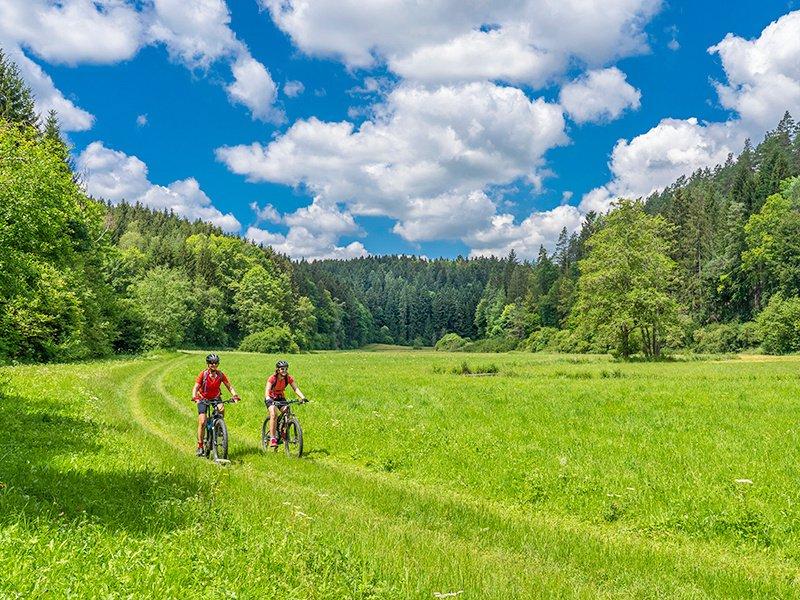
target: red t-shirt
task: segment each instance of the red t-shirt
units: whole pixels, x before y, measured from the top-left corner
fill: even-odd
[[[205,370],[200,372],[196,379],[196,383],[200,385],[199,392],[200,396],[205,399],[211,399],[218,398],[220,394],[221,383],[230,384],[226,376],[220,371],[213,372],[209,370]],[[206,376],[204,385],[204,373]]]
[[[285,389],[289,385],[294,384],[294,379],[289,375],[279,378],[275,373],[267,380],[271,385],[269,396],[274,399],[277,398],[283,398]]]

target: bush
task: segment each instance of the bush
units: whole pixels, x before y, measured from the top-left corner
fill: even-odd
[[[457,351],[463,348],[469,341],[469,340],[463,338],[455,333],[447,333],[438,340],[435,345],[435,350],[448,352]]]
[[[695,330],[693,334],[695,352],[710,353],[721,353],[738,352],[744,349],[757,346],[760,341],[759,331],[755,323],[750,322],[742,324],[734,322],[723,324],[711,324]]]
[[[800,298],[795,296],[784,300],[781,294],[775,294],[770,300],[768,305],[758,316],[756,321],[757,329],[760,334],[764,351],[770,354],[784,354],[800,350]]]
[[[269,353],[298,353],[300,350],[297,344],[292,338],[291,332],[287,326],[283,325],[281,326],[273,326],[261,331],[249,335],[244,338],[239,346],[239,350],[248,352]]]
[[[517,338],[511,337],[491,337],[467,343],[461,350],[467,352],[474,352],[499,353],[511,351],[516,349],[520,342]]]

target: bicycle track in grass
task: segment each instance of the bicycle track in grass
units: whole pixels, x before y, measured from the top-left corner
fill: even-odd
[[[329,459],[294,461],[247,455],[233,465],[230,476],[240,485],[271,489],[275,486],[291,487],[291,498],[308,504],[301,513],[322,519],[351,528],[354,516],[375,529],[368,545],[379,547],[382,538],[402,557],[382,555],[379,565],[401,568],[416,565],[416,576],[423,581],[431,564],[414,560],[416,545],[428,561],[433,553],[439,564],[449,564],[456,573],[472,564],[472,574],[498,569],[502,576],[482,580],[481,591],[489,594],[491,587],[514,581],[509,598],[522,588],[543,590],[566,577],[561,593],[595,596],[609,594],[659,595],[668,591],[670,596],[714,595],[716,590],[738,590],[741,595],[758,596],[782,595],[789,590],[795,575],[791,565],[769,558],[741,556],[720,545],[678,541],[650,540],[635,532],[601,527],[537,513],[529,514],[516,508],[384,474],[380,474]],[[187,453],[186,410],[165,390],[164,377],[182,362],[177,359],[161,370],[152,387],[162,403],[171,409],[174,417],[161,423],[182,428],[181,436],[157,426],[145,416],[141,402],[141,385],[152,380],[147,373],[137,379],[135,415],[144,428],[155,431],[156,436]],[[364,544],[362,527],[359,534],[353,531],[352,545]],[[389,542],[399,539],[405,540],[400,548]],[[505,595],[501,588],[494,588],[493,595]],[[280,476],[275,475],[276,462],[280,469]]]

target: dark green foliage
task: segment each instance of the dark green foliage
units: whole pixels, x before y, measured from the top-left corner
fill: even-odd
[[[783,354],[800,351],[800,297],[796,296],[785,298],[779,293],[773,296],[764,310],[757,318],[758,331],[762,339],[762,345],[765,352],[772,354]]]
[[[463,338],[455,333],[447,333],[435,343],[435,351],[446,351],[450,352],[460,350],[467,344],[469,340]]]
[[[248,352],[271,353],[296,353],[300,350],[297,344],[292,338],[291,332],[286,325],[269,327],[265,330],[250,334],[244,338],[239,346],[239,350]]]
[[[8,59],[0,47],[0,122],[4,121],[8,123],[23,127],[37,127],[38,119],[35,110],[33,98],[30,90],[25,84],[16,65]]]

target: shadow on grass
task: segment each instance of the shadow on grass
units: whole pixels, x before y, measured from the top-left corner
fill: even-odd
[[[107,433],[114,428],[92,421],[88,415],[82,418],[63,414],[56,409],[57,402],[6,397],[0,399],[0,411],[7,416],[4,433],[8,442],[0,450],[0,525],[10,524],[23,518],[29,521],[44,519],[59,523],[90,521],[113,530],[124,530],[133,534],[147,534],[186,526],[202,514],[202,482],[183,476],[135,467],[126,468],[120,454],[126,449],[115,446],[118,441]],[[111,463],[113,469],[103,468]]]

